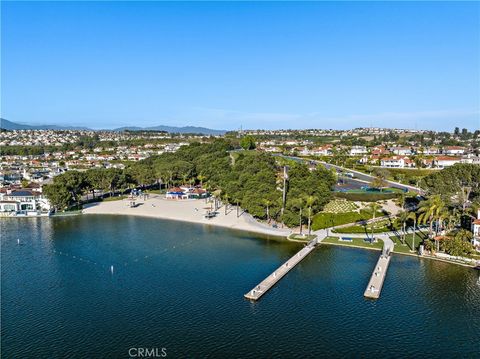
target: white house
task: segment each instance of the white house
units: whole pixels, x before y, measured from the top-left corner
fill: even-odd
[[[433,162],[435,167],[440,168],[445,168],[461,162],[461,159],[457,157],[447,156],[439,156],[435,158]]]
[[[6,194],[2,194],[0,200],[0,214],[4,216],[6,215],[13,216],[26,216],[49,215],[51,208],[51,206],[49,202],[41,193],[29,190],[22,189],[20,190],[16,190]]]
[[[313,150],[314,155],[321,156],[327,156],[332,155],[332,150],[331,146],[326,145],[328,146],[323,146],[315,148]]]
[[[474,220],[472,224],[472,230],[473,234],[472,245],[477,249],[475,250],[480,251],[480,210],[479,208],[477,215],[477,219]]]
[[[467,154],[469,155],[462,156],[461,162],[463,163],[467,163],[480,165],[480,156],[475,156],[471,154]]]
[[[393,147],[389,150],[392,152],[397,155],[403,156],[407,156],[412,154],[412,152],[411,148],[407,147]]]
[[[427,147],[420,150],[419,149],[419,153],[421,153],[425,155],[435,155],[440,153],[440,152],[439,148],[435,147]]]
[[[456,146],[448,146],[444,148],[443,153],[447,155],[462,155],[465,153],[465,149],[464,147]]]
[[[362,155],[368,153],[368,151],[366,147],[364,146],[352,146],[350,150],[350,155],[353,156]]]
[[[380,163],[381,167],[397,168],[414,167],[414,162],[409,159],[408,157],[398,156],[393,156],[391,157],[381,158]]]

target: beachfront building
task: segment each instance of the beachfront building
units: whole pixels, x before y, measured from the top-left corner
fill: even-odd
[[[32,216],[47,215],[50,213],[51,207],[49,201],[39,192],[23,189],[17,190],[7,193],[0,194],[0,216]]]
[[[204,189],[196,187],[184,186],[178,187],[173,187],[168,190],[166,194],[166,199],[173,199],[177,200],[188,199],[196,199],[205,198],[209,196],[208,192]]]
[[[182,188],[178,187],[173,187],[169,189],[168,189],[166,193],[166,199],[172,199],[176,200],[183,199],[188,199],[188,195]]]

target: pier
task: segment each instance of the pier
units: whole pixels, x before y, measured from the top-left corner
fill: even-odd
[[[316,239],[311,241],[303,248],[292,257],[289,259],[259,284],[243,296],[246,298],[255,301],[257,300],[270,289],[283,277],[312,251],[321,239]]]
[[[386,275],[388,267],[390,262],[391,256],[391,252],[393,249],[393,243],[388,237],[388,241],[384,239],[384,247],[382,253],[379,258],[374,269],[366,289],[364,293],[364,297],[374,299],[378,299],[380,295]]]

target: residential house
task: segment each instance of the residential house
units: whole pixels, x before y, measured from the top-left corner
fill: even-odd
[[[452,166],[457,163],[461,163],[461,158],[457,157],[449,156],[438,156],[433,159],[433,165],[438,168],[444,168]]]
[[[349,152],[350,156],[355,156],[362,155],[368,153],[368,151],[366,147],[364,146],[352,146]]]
[[[2,215],[31,216],[35,216],[45,214],[45,215],[49,214],[51,207],[49,201],[39,192],[25,189],[13,190],[9,193],[0,193],[0,212]]]
[[[455,155],[453,156],[459,155],[463,155],[465,152],[465,148],[460,146],[446,146],[443,151],[443,154],[448,155]]]
[[[390,151],[395,154],[401,156],[408,156],[412,154],[412,152],[411,148],[407,147],[394,147],[390,148]]]
[[[409,159],[408,157],[404,156],[392,156],[390,157],[382,158],[380,161],[381,167],[398,168],[413,167],[415,166],[414,162]]]
[[[473,164],[480,165],[480,156],[476,156],[472,154],[468,154],[464,156],[462,156],[461,162],[464,163],[468,163]]]

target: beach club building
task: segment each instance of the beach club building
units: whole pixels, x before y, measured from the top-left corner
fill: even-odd
[[[179,187],[173,187],[168,190],[166,194],[166,199],[182,200],[185,199],[197,199],[209,197],[209,193],[204,189],[196,187],[181,186]]]

